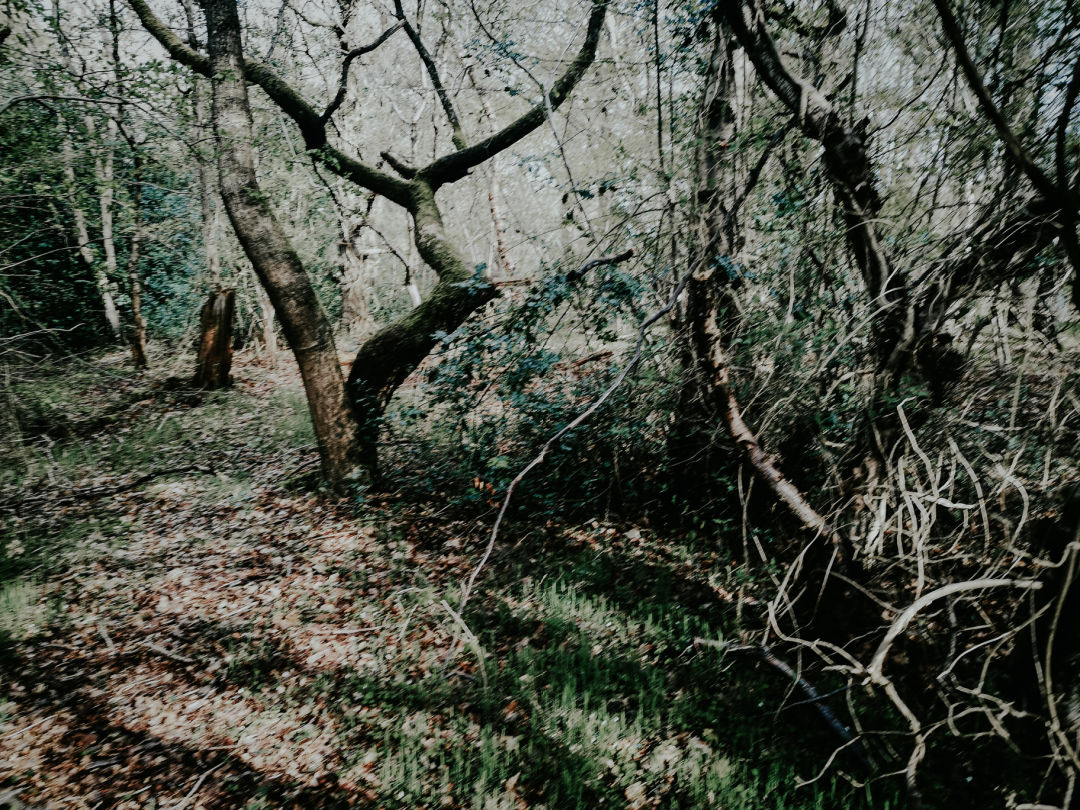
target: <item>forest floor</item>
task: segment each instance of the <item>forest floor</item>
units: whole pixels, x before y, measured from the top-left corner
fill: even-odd
[[[9,373],[7,394],[16,414],[0,463],[0,804],[53,808],[383,807],[564,808],[586,807],[781,808],[854,806],[871,795],[835,778],[814,779],[832,751],[829,738],[791,729],[808,716],[781,710],[788,685],[749,656],[727,655],[695,639],[719,640],[735,624],[726,563],[707,547],[667,541],[645,527],[552,521],[507,532],[464,613],[458,611],[460,588],[482,553],[493,515],[458,508],[443,494],[421,500],[390,495],[332,499],[318,491],[316,454],[297,375],[285,362],[271,370],[239,354],[233,389],[209,394],[183,385],[189,358],[161,359],[155,371],[137,375],[116,355]]]

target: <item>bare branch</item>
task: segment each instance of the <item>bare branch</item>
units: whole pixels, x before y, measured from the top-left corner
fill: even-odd
[[[371,43],[351,50],[346,54],[342,63],[338,89],[334,98],[320,117],[323,124],[327,123],[344,101],[346,95],[348,75],[351,64],[357,58],[373,51],[379,47],[391,36],[403,26],[400,22],[385,31]]]
[[[990,95],[968,50],[956,19],[953,15],[946,0],[933,0],[941,20],[943,29],[972,91],[975,95],[984,114],[994,127],[1009,156],[1039,192],[1058,207],[1062,226],[1062,241],[1069,259],[1074,269],[1073,305],[1080,310],[1080,241],[1077,234],[1079,203],[1067,181],[1064,153],[1064,132],[1070,112],[1080,89],[1080,62],[1075,65],[1061,114],[1057,123],[1056,163],[1058,176],[1056,183],[1038,166],[1024,148]]]
[[[812,82],[799,76],[786,65],[765,25],[765,14],[755,2],[722,4],[720,8],[733,33],[745,50],[764,81],[795,117],[804,134],[820,142],[824,148],[824,160],[829,178],[844,211],[848,242],[870,295],[883,312],[878,354],[883,367],[891,370],[903,365],[914,339],[910,310],[903,305],[909,296],[903,273],[893,265],[877,225],[881,204],[872,167],[867,153],[865,133],[858,127],[846,122],[830,101]]]
[[[434,59],[424,44],[418,33],[409,21],[403,9],[401,0],[394,0],[395,16],[400,22],[422,61],[427,71],[445,114],[452,130],[452,141],[456,149],[461,150],[465,149],[467,145],[459,118],[439,75]]]
[[[873,683],[884,685],[888,680],[883,673],[884,664],[890,648],[899,635],[904,632],[919,612],[934,602],[953,594],[1002,587],[1010,587],[1035,590],[1042,587],[1042,583],[1034,580],[994,579],[981,579],[962,582],[955,582],[939,587],[916,600],[893,621],[879,645],[865,672]]]
[[[469,170],[516,143],[537,129],[567,98],[594,60],[609,0],[594,0],[587,28],[585,41],[574,60],[541,101],[537,103],[527,112],[494,134],[473,145],[437,159],[418,172],[435,188],[465,177]]]
[[[299,127],[307,149],[312,151],[328,169],[404,207],[409,208],[409,191],[404,182],[346,155],[328,143],[325,124],[321,117],[301,95],[273,72],[265,63],[246,58],[243,63],[244,77],[261,88]],[[212,74],[209,57],[180,40],[178,36],[154,14],[145,0],[127,0],[144,27],[166,50],[174,60],[207,77]]]
[[[946,0],[932,0],[941,20],[943,29],[969,85],[984,113],[994,127],[999,137],[1013,160],[1038,190],[1052,199],[1060,195],[1060,190],[1034,162],[1024,149],[1002,113],[992,99],[968,50],[956,19],[953,15]]]

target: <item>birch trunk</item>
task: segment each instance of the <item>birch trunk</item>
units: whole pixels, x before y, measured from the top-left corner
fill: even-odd
[[[65,136],[62,143],[62,161],[67,190],[67,194],[72,211],[78,245],[79,256],[93,275],[98,292],[101,299],[104,316],[114,337],[119,337],[121,329],[120,317],[112,290],[110,280],[98,262],[92,247],[85,212],[78,200],[77,189],[77,181],[74,166],[75,161],[74,148],[69,136]]]

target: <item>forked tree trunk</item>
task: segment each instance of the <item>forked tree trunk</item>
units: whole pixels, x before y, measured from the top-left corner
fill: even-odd
[[[344,96],[345,78],[337,99],[322,115],[263,62],[243,60],[235,0],[205,0],[210,58],[183,42],[151,11],[145,0],[128,0],[147,29],[179,61],[214,80],[214,123],[218,139],[222,197],[237,235],[271,299],[301,369],[328,480],[338,484],[361,462],[371,474],[376,472],[378,427],[382,412],[397,386],[413,371],[437,342],[436,333],[453,333],[471,314],[496,295],[494,286],[468,269],[447,235],[435,197],[438,190],[467,176],[469,171],[537,130],[567,98],[594,60],[609,0],[593,0],[584,41],[575,58],[530,109],[489,137],[468,146],[432,59],[398,3],[395,11],[425,65],[452,128],[455,150],[422,167],[412,167],[383,152],[383,158],[400,177],[393,177],[341,152],[328,142],[327,122]],[[257,185],[251,146],[252,125],[245,80],[259,85],[279,107],[297,123],[309,153],[330,170],[408,210],[415,224],[414,241],[421,257],[440,279],[426,300],[399,321],[379,331],[360,348],[352,367],[346,396],[330,326],[302,266]],[[353,51],[342,67],[346,69],[352,56],[375,48],[400,27],[395,25],[362,51]]]
[[[213,79],[213,116],[219,150],[220,187],[225,207],[240,242],[272,302],[300,369],[327,482],[339,490],[358,469],[358,430],[348,404],[331,326],[299,259],[277,221],[257,181],[252,147],[253,123],[245,85],[239,22],[235,0],[207,0],[204,6],[207,18],[209,54]]]
[[[201,310],[200,319],[200,337],[197,364],[194,380],[195,386],[209,390],[214,390],[226,387],[231,384],[232,336],[235,307],[235,289],[219,289],[209,295]]]
[[[363,463],[374,472],[378,466],[377,444],[379,421],[394,392],[438,343],[437,333],[451,334],[474,312],[497,295],[496,288],[485,279],[469,271],[453,243],[447,236],[432,187],[418,179],[409,184],[412,195],[410,209],[414,222],[414,240],[421,258],[438,273],[439,281],[424,301],[401,319],[383,328],[360,346],[348,377],[349,396],[361,431]]]

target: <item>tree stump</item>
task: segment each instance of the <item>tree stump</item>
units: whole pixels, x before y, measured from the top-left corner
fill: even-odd
[[[231,383],[230,376],[232,353],[232,335],[235,306],[235,289],[219,289],[211,294],[202,308],[200,318],[200,334],[197,366],[193,382],[195,386],[208,390],[214,390],[226,387]]]

